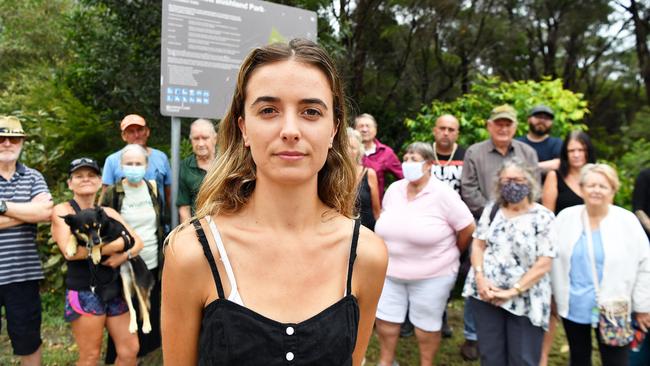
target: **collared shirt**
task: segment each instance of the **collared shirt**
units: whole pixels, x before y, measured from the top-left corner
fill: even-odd
[[[166,207],[164,187],[172,184],[172,177],[170,164],[166,154],[159,150],[150,147],[150,153],[147,160],[147,169],[144,178],[148,180],[155,180],[158,189],[158,193],[164,207]],[[108,156],[104,164],[102,176],[102,183],[106,185],[115,185],[124,175],[122,171],[120,162],[122,150],[120,150]]]
[[[195,155],[193,154],[183,160],[180,165],[179,182],[179,188],[176,203],[177,206],[191,206],[191,214],[194,216],[196,200],[200,186],[207,172],[199,167]]]
[[[524,143],[514,140],[511,143],[505,156],[500,153],[496,148],[492,140],[488,140],[474,144],[466,150],[461,180],[461,191],[463,199],[476,218],[478,218],[488,201],[492,198],[496,180],[496,173],[506,159],[516,157],[528,164],[536,173],[536,177],[539,184],[541,181],[541,177],[538,167],[538,162],[537,155],[534,149]]]
[[[377,174],[380,198],[383,197],[385,180],[385,173],[389,172],[398,179],[403,179],[403,175],[400,161],[394,152],[390,147],[379,142],[376,138],[374,141],[375,145],[375,151],[363,157],[362,164],[366,167],[374,169]]]
[[[44,278],[35,240],[36,238],[37,225],[27,223],[0,230],[0,285],[35,280],[39,280]],[[0,176],[0,199],[11,202],[20,203],[27,203],[40,193],[49,192],[46,182],[41,173],[18,162],[13,176],[8,180]]]
[[[429,182],[411,201],[407,199],[408,180],[402,179],[390,185],[386,192],[383,202],[383,210],[375,226],[375,232],[386,241],[389,258],[387,275],[395,278],[407,280],[416,280],[456,274],[458,270],[460,253],[456,245],[457,232],[474,222],[472,215],[457,193],[448,185],[438,180],[434,177],[430,177]]]

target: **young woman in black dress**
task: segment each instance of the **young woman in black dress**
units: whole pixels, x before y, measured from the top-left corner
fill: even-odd
[[[383,241],[352,219],[356,194],[354,165],[347,152],[348,139],[345,127],[346,116],[341,82],[328,55],[317,44],[304,40],[294,40],[287,44],[276,44],[253,50],[242,64],[230,109],[220,124],[218,159],[206,176],[198,196],[196,221],[176,230],[170,237],[163,273],[162,318],[164,365],[361,365],[369,340],[387,265],[387,255]]]

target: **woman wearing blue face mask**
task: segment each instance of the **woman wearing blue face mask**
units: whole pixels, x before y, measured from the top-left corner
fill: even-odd
[[[140,352],[137,356],[141,357],[160,347],[161,342],[160,331],[160,290],[159,269],[162,263],[161,250],[161,245],[163,237],[161,221],[161,203],[157,193],[155,180],[148,181],[144,179],[147,166],[147,152],[141,145],[131,144],[124,147],[121,152],[121,167],[125,177],[113,185],[108,187],[101,199],[101,205],[113,208],[121,214],[127,224],[131,226],[144,243],[144,247],[140,254],[157,281],[150,295],[151,305],[150,311],[152,330],[149,334],[143,334],[139,325],[138,332],[140,344]],[[114,353],[113,342],[109,341],[106,359],[107,363],[112,363]]]
[[[449,293],[455,282],[458,270],[460,253],[468,247],[474,227],[474,220],[469,210],[455,190],[445,183],[431,176],[431,161],[435,159],[431,144],[416,142],[408,147],[401,167],[405,178],[394,183],[386,191],[383,201],[383,210],[375,226],[375,232],[386,241],[389,257],[387,275],[378,305],[376,327],[380,345],[380,365],[394,365],[394,355],[400,331],[400,325],[405,319],[407,312],[410,322],[414,325],[419,347],[421,364],[431,365],[441,340],[442,317]]]
[[[552,239],[552,224],[554,216],[550,210],[535,202],[539,192],[539,187],[530,167],[515,158],[505,161],[497,173],[493,203],[488,204],[479,220],[472,245],[471,260],[472,265],[464,287],[463,296],[469,297],[476,321],[481,365],[486,366],[518,365],[537,366],[540,360],[544,333],[549,324],[551,296],[550,270],[555,251]]]

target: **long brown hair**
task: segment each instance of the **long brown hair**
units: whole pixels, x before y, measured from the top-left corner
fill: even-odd
[[[275,62],[292,60],[314,66],[323,72],[329,82],[333,96],[334,122],[338,128],[323,168],[318,173],[318,195],[321,201],[339,213],[352,218],[356,191],[355,167],[347,152],[348,137],[345,127],[346,116],[345,99],[340,78],[331,59],[325,51],[313,42],[302,39],[293,39],[287,44],[274,44],[254,49],[246,58],[240,68],[237,83],[229,110],[219,125],[218,139],[219,153],[217,159],[206,175],[200,188],[197,199],[197,217],[222,213],[236,213],[248,202],[255,187],[256,179],[256,166],[249,149],[245,147],[241,131],[238,126],[238,119],[244,116],[244,104],[246,96],[246,87],[252,73],[258,68]]]

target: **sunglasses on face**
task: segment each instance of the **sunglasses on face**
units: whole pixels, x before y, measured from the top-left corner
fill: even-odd
[[[8,139],[11,144],[16,144],[20,143],[23,139],[23,137],[19,136],[0,136],[0,144],[3,144]]]

